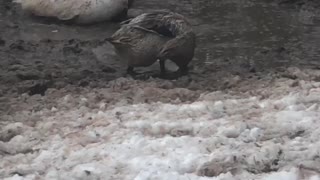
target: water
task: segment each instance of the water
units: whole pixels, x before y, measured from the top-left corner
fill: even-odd
[[[221,68],[224,66],[237,68],[241,67],[245,70],[253,67],[256,69],[262,69],[293,65],[302,66],[320,67],[319,58],[320,53],[319,49],[320,45],[320,24],[319,17],[315,16],[313,12],[307,9],[301,10],[284,8],[275,3],[266,2],[260,1],[258,2],[246,0],[224,0],[226,1],[200,0],[195,1],[189,0],[165,0],[160,3],[156,0],[136,0],[135,4],[133,8],[146,9],[169,9],[187,16],[191,21],[198,36],[198,46],[196,53],[195,62],[217,65]]]

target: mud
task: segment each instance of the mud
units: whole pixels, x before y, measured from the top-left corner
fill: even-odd
[[[295,79],[290,73],[287,68],[292,66],[315,69],[320,68],[319,58],[320,32],[319,14],[317,1],[281,1],[255,3],[250,1],[233,1],[215,2],[204,0],[193,2],[186,0],[164,1],[160,4],[153,0],[148,1],[136,0],[129,14],[137,14],[152,9],[161,8],[170,9],[185,15],[191,20],[198,37],[198,45],[195,57],[191,64],[191,71],[189,75],[170,81],[170,88],[184,87],[193,90],[207,91],[216,90],[236,90],[244,93],[257,86],[263,86],[271,82],[275,78],[287,77]],[[59,22],[52,19],[34,17],[24,13],[9,0],[2,0],[0,4],[0,93],[1,113],[10,113],[15,109],[7,104],[10,100],[24,93],[31,95],[44,95],[48,89],[64,89],[68,92],[82,87],[97,88],[105,88],[110,81],[124,76],[126,66],[120,64],[110,44],[100,44],[102,39],[111,35],[119,26],[116,22],[82,26]],[[138,72],[159,72],[158,63],[149,68],[140,68]],[[169,69],[175,70],[175,65],[168,65]],[[161,84],[167,80],[156,79]]]

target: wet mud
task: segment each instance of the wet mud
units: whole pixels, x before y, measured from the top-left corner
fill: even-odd
[[[184,88],[203,91],[235,89],[244,92],[271,81],[275,78],[284,77],[296,78],[290,75],[289,67],[295,67],[316,69],[320,68],[319,57],[320,38],[319,3],[315,1],[277,1],[269,2],[238,1],[230,0],[221,2],[216,1],[200,0],[196,2],[185,0],[164,1],[160,4],[154,0],[144,1],[136,0],[128,14],[138,14],[153,9],[169,9],[183,14],[189,18],[197,34],[197,46],[195,58],[190,65],[191,71],[189,75],[175,80],[170,80],[171,88]],[[101,44],[102,39],[110,36],[119,26],[117,22],[106,22],[88,26],[80,26],[61,22],[51,19],[35,17],[25,13],[9,0],[2,0],[0,4],[0,89],[1,113],[8,113],[11,107],[6,106],[10,97],[16,97],[24,93],[31,95],[44,95],[48,89],[65,89],[72,92],[76,88],[86,87],[93,88],[105,88],[110,81],[124,76],[126,67],[118,61],[111,44]],[[157,63],[149,68],[138,69],[139,72],[159,72],[159,67]],[[176,67],[172,64],[168,64],[168,68],[173,71]],[[164,82],[168,80],[158,79],[154,81]]]

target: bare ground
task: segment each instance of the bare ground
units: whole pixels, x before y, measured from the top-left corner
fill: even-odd
[[[41,18],[32,17],[23,13],[8,0],[1,1],[0,12],[0,87],[1,102],[0,112],[5,114],[16,111],[9,102],[11,98],[16,98],[25,93],[29,95],[45,95],[48,89],[65,89],[66,92],[84,88],[103,88],[108,86],[108,81],[123,77],[126,67],[120,64],[113,51],[111,45],[99,43],[102,38],[110,36],[118,27],[118,23],[103,23],[90,26],[78,26]],[[258,64],[254,68],[248,61],[240,61],[235,64],[227,59],[219,59],[212,61],[215,63],[207,64],[203,63],[200,58],[195,57],[191,65],[192,70],[190,75],[172,81],[159,79],[149,80],[159,82],[159,86],[163,83],[170,82],[170,86],[166,89],[177,88],[185,88],[196,91],[229,90],[246,93],[257,87],[261,87],[266,86],[276,78],[297,78],[286,69],[290,64],[281,66],[266,62]],[[272,49],[267,53],[271,58],[285,53],[286,49]],[[156,65],[150,69],[158,72],[158,66]]]

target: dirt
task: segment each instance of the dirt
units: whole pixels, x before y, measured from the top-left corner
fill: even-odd
[[[110,81],[124,76],[126,66],[121,64],[117,59],[111,45],[100,43],[102,39],[111,35],[119,26],[117,22],[107,23],[102,23],[89,26],[80,26],[68,24],[45,18],[39,18],[28,15],[24,13],[9,0],[2,0],[0,6],[0,113],[6,114],[14,111],[16,108],[8,104],[13,97],[16,101],[21,94],[36,95],[45,95],[49,89],[65,89],[66,93],[71,92],[83,88],[103,88],[107,86]],[[295,77],[289,75],[287,68],[290,64],[278,66],[278,64],[258,63],[254,66],[248,61],[239,61],[236,64],[227,58],[218,58],[212,63],[204,63],[201,59],[200,53],[191,64],[191,71],[189,75],[175,80],[170,80],[171,86],[168,88],[186,88],[194,91],[233,90],[245,93],[257,86],[261,87],[271,83],[274,78],[288,77],[294,79]],[[280,47],[262,52],[260,56],[269,56],[272,58],[278,55],[283,55],[286,51],[284,47]],[[160,67],[156,64],[147,70],[142,69],[141,72],[146,71],[158,72]],[[168,80],[155,79],[156,82],[163,83]]]

